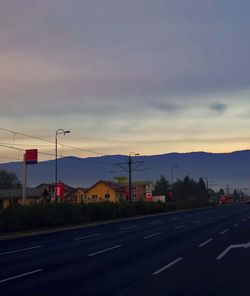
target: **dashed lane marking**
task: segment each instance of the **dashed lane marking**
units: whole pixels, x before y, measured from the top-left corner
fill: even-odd
[[[2,283],[13,280],[19,278],[27,276],[33,274],[43,271],[42,269],[39,269],[35,270],[21,274],[14,276],[4,279],[0,280],[0,283]]]
[[[188,225],[182,225],[175,227],[175,229],[178,229],[186,227]]]
[[[156,233],[155,233],[148,235],[144,237],[143,238],[143,239],[147,239],[161,234],[163,232],[158,232]]]
[[[134,226],[131,226],[120,228],[120,232],[121,231],[132,229],[137,228],[137,225],[132,225]]]
[[[228,232],[228,229],[226,229],[221,232],[220,233],[220,234],[224,234],[224,233]]]
[[[95,252],[88,254],[88,257],[90,257],[103,253],[116,249],[122,247],[122,245],[118,245],[105,249]]]
[[[199,247],[203,247],[204,246],[213,240],[211,237],[209,240],[208,238],[208,240],[204,242],[197,246]]]
[[[31,247],[19,249],[18,250],[8,251],[0,253],[0,256],[10,254],[21,252],[27,251],[40,248],[44,247],[42,245],[38,245],[38,246]]]
[[[101,233],[94,233],[96,234],[92,234],[84,236],[74,238],[75,241],[78,240],[86,239],[99,236],[103,234]]]
[[[162,272],[169,268],[170,267],[177,263],[183,259],[183,257],[180,257],[178,258],[165,266],[152,273],[152,275],[157,275]]]

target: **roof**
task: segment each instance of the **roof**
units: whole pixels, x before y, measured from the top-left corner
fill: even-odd
[[[52,188],[53,188],[53,184],[45,183],[43,183],[37,186],[36,187],[36,188],[40,188],[47,189],[51,187]],[[64,191],[67,192],[71,193],[72,192],[76,189],[75,188],[66,184],[64,184]]]
[[[121,186],[117,183],[111,182],[113,181],[107,181],[101,180],[99,181],[89,188],[88,191],[93,188],[100,183],[103,183],[110,188],[117,192],[124,192],[124,190],[122,186]]]
[[[3,189],[5,190],[0,190],[0,199],[7,198],[22,198],[22,189]],[[26,188],[26,197],[28,197],[41,198],[44,191],[44,189],[42,188]]]

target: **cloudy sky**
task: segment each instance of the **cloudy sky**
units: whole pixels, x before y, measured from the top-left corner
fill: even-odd
[[[0,127],[26,134],[41,137],[53,141],[56,129],[61,128],[72,130],[70,135],[60,136],[60,142],[70,145],[107,154],[127,154],[133,150],[141,154],[158,154],[170,152],[206,151],[219,152],[248,149],[250,145],[250,6],[249,0],[94,0],[0,0],[0,96],[1,106]],[[37,145],[44,151],[53,151],[53,144],[34,140],[0,130],[1,143],[10,144],[14,147],[25,147],[32,148]],[[63,155],[92,156],[92,153],[64,148]],[[12,149],[0,147],[0,156],[6,156],[17,157],[17,152]]]

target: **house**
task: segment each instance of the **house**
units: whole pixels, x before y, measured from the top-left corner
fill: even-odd
[[[0,190],[0,207],[2,208],[6,208],[10,206],[11,205],[18,204],[22,204],[22,189],[7,189],[3,190]],[[32,204],[39,203],[43,200],[45,200],[48,193],[48,191],[42,188],[26,188],[26,195],[25,204],[29,205]]]
[[[39,185],[35,188],[45,189],[49,192],[51,199],[51,201],[55,201],[54,192],[54,184],[44,183],[43,183]],[[63,195],[62,199],[63,201],[66,196],[70,196],[75,190],[75,188],[66,184],[63,184]]]
[[[110,181],[106,181],[100,180],[95,184],[87,190],[85,197],[83,201],[88,203],[99,202],[108,201],[113,202],[117,202],[122,199],[125,199],[125,192],[123,187],[116,183]]]
[[[64,198],[64,202],[69,203],[80,203],[85,201],[86,193],[88,189],[86,188],[82,188],[78,187],[73,191],[66,194],[65,194]]]
[[[154,187],[154,183],[151,181],[133,181],[131,185],[132,185],[132,189],[131,194],[132,201],[146,200],[148,198],[146,197],[152,196],[152,194]],[[119,183],[116,183],[123,187],[126,193],[126,196],[128,200],[129,192],[129,183],[127,182],[123,182]]]

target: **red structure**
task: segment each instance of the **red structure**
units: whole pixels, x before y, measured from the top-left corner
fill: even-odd
[[[36,149],[28,149],[30,150],[26,150],[25,153],[25,163],[26,165],[37,164],[38,156],[38,150]]]
[[[64,183],[60,182],[56,184],[56,199],[60,199],[61,202],[65,201],[64,200]]]

